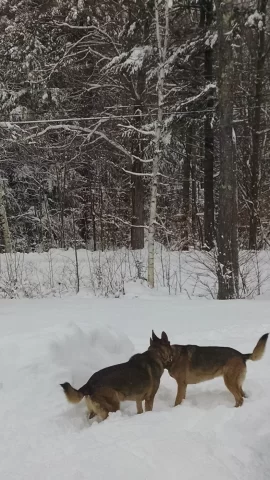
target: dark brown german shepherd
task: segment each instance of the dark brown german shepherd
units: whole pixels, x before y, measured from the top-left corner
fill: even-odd
[[[204,347],[193,345],[179,346],[181,345],[172,345],[172,362],[167,368],[170,376],[176,380],[178,387],[175,406],[179,405],[186,396],[186,389],[188,384],[195,384],[216,378],[216,377],[223,376],[225,384],[228,389],[233,395],[235,399],[235,407],[242,406],[243,401],[246,396],[242,388],[243,383],[246,375],[246,361],[251,360],[255,361],[260,360],[263,356],[269,334],[265,334],[259,340],[252,353],[248,354],[243,354],[236,350],[228,347]]]
[[[89,413],[89,418],[93,418],[96,414],[103,420],[108,417],[109,412],[115,412],[120,409],[120,402],[126,400],[136,401],[138,414],[143,412],[142,402],[145,401],[145,411],[152,411],[154,399],[160,383],[160,379],[166,366],[171,362],[172,357],[172,353],[169,340],[164,331],[159,340],[152,331],[152,336],[148,350],[141,354],[136,354],[130,358],[128,362],[108,367],[94,373],[87,383],[78,390],[74,389],[68,382],[61,384],[68,401],[75,404],[81,401],[84,396]]]

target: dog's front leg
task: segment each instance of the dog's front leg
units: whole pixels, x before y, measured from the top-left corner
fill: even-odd
[[[145,410],[146,412],[151,411],[152,411],[153,407],[154,399],[154,397],[150,397],[146,399],[145,402]]]
[[[160,382],[156,383],[155,383],[152,388],[152,391],[150,391],[145,400],[145,412],[152,411],[154,402],[154,399],[159,387]]]
[[[178,388],[176,397],[175,402],[175,406],[180,405],[182,402],[184,398],[185,400],[186,395],[186,391],[187,385],[185,382],[181,381],[177,381]]]
[[[137,400],[136,402],[137,410],[137,414],[139,414],[143,413],[143,409],[142,400]]]

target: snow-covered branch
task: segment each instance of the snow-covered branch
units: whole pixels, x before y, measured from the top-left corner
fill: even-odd
[[[145,130],[134,127],[136,126],[130,125],[126,125],[118,124],[119,127],[124,128],[128,130],[132,130],[143,135],[150,136],[155,136],[155,131],[153,130]]]

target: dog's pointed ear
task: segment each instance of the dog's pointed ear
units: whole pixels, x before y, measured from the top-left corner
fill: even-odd
[[[160,340],[156,335],[152,329],[152,338],[153,342],[158,342]]]
[[[153,344],[153,341],[151,337],[150,338],[150,346],[154,345]]]
[[[168,339],[168,338],[167,334],[163,331],[161,335],[161,340],[166,343],[170,343]]]

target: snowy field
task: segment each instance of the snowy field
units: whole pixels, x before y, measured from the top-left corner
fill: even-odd
[[[242,408],[234,409],[234,400],[220,379],[188,387],[186,401],[180,406],[173,408],[176,386],[175,381],[164,372],[152,412],[136,416],[134,403],[126,402],[121,405],[121,412],[113,413],[103,424],[88,420],[84,403],[73,406],[67,403],[59,383],[69,381],[76,387],[81,386],[94,371],[109,365],[127,360],[133,353],[147,349],[152,327],[158,335],[164,328],[173,343],[195,343],[203,345],[224,345],[234,347],[246,353],[252,351],[259,337],[270,330],[270,303],[267,299],[220,302],[205,299],[186,300],[180,297],[142,291],[138,288],[117,299],[80,296],[69,296],[64,298],[1,300],[0,317],[0,391],[1,407],[0,478],[4,480],[100,480],[108,478],[115,480],[180,480],[268,480],[270,476],[270,343],[263,359],[258,362],[249,362],[245,388],[249,396]]]
[[[0,298],[36,298],[63,297],[77,293],[78,289],[82,293],[96,296],[119,297],[137,289],[133,281],[146,278],[147,250],[133,251],[124,248],[113,251],[95,252],[81,249],[77,251],[77,265],[74,249],[52,249],[48,252],[40,253],[36,252],[30,253],[0,254]],[[217,294],[216,257],[215,252],[211,253],[196,251],[183,252],[179,251],[170,251],[156,243],[155,268],[155,287],[158,293],[173,296],[179,295],[184,299],[191,299],[202,297],[209,299],[216,298]],[[241,251],[239,256],[240,272],[240,298],[253,298],[258,295],[270,294],[270,251],[265,250],[259,252]]]

